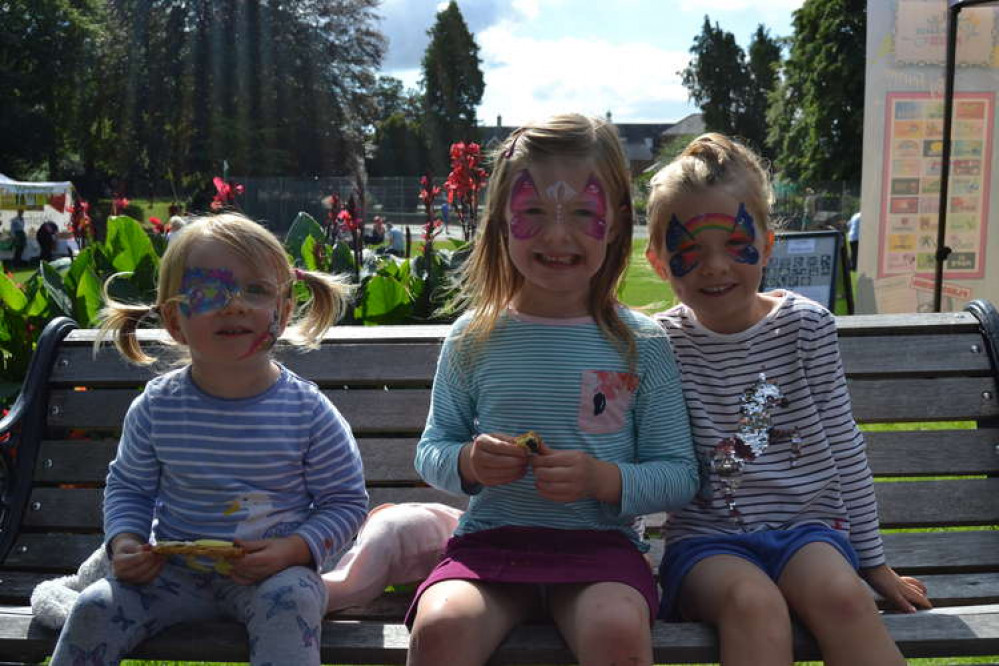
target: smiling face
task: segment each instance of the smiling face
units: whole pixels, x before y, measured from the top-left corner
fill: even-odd
[[[758,292],[764,268],[772,251],[772,234],[759,229],[744,203],[716,188],[680,197],[663,213],[669,218],[663,247],[648,250],[647,257],[661,277],[669,281],[677,297],[695,312],[702,324],[719,333],[732,333],[745,330],[761,319],[770,309],[772,303]]]
[[[590,160],[553,159],[534,163],[514,176],[506,211],[507,230],[511,261],[524,279],[524,284],[514,303],[518,310],[541,316],[564,317],[588,314],[587,302],[591,279],[602,267],[614,229],[613,213],[609,206],[605,189]]]
[[[268,351],[283,330],[290,314],[291,301],[283,295],[285,286],[274,281],[274,271],[259,271],[248,268],[245,260],[228,246],[218,241],[206,239],[193,246],[187,256],[180,291],[165,308],[165,322],[168,330],[176,340],[189,347],[193,365],[198,372],[213,371],[236,366],[249,369],[258,365],[262,368],[270,367]]]

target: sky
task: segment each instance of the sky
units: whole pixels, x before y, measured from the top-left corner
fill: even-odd
[[[690,61],[689,51],[707,16],[746,48],[758,25],[763,24],[774,38],[791,34],[792,14],[805,0],[484,0],[458,0],[458,5],[478,45],[486,91],[476,114],[480,124],[495,124],[499,115],[504,126],[517,125],[558,112],[571,111],[603,116],[609,111],[614,122],[675,122],[698,110],[689,100],[679,74]],[[381,73],[402,80],[407,88],[415,88],[421,76],[420,64],[437,11],[447,5],[439,0],[383,0],[380,9],[382,30],[389,42]]]

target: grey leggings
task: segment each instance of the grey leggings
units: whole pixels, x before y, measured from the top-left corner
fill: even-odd
[[[143,640],[174,624],[182,622],[219,619],[235,619],[245,624],[248,632],[251,664],[258,666],[285,664],[320,665],[319,646],[321,623],[327,605],[327,591],[318,573],[306,567],[291,567],[255,585],[239,585],[221,574],[196,572],[179,561],[170,560],[154,581],[143,585],[135,585],[108,578],[92,584],[80,595],[60,636],[50,666],[116,664]]]

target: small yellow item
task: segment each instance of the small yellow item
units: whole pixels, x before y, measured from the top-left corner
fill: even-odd
[[[533,431],[529,431],[515,438],[514,443],[520,446],[527,448],[530,452],[535,454],[540,452],[540,447],[543,441],[540,435]]]
[[[160,541],[151,549],[156,553],[166,555],[181,555],[205,557],[214,559],[227,560],[241,558],[244,554],[244,549],[240,546],[236,546],[232,542],[213,539],[201,539],[193,541]]]

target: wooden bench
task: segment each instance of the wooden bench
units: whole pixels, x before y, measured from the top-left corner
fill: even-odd
[[[999,318],[990,303],[975,302],[971,313],[858,316],[838,319],[841,342],[857,419],[864,423],[897,423],[898,430],[870,432],[868,438],[889,562],[901,572],[923,577],[937,610],[910,615],[886,614],[888,628],[908,657],[999,654],[999,412],[997,363]],[[93,330],[78,330],[69,319],[52,320],[42,336],[20,399],[0,425],[3,451],[0,558],[0,662],[38,662],[51,653],[57,635],[33,621],[28,602],[31,589],[43,579],[69,573],[101,543],[101,489],[125,409],[150,375],[149,371],[124,364],[111,348],[92,358]],[[444,327],[332,328],[318,351],[282,351],[279,358],[294,370],[320,384],[354,427],[364,457],[372,504],[395,501],[462,501],[421,485],[412,467],[413,452],[428,410],[431,381]],[[410,596],[387,594],[368,607],[352,609],[327,618],[322,635],[323,663],[404,664],[409,635],[400,622]],[[135,658],[245,662],[248,656],[244,630],[234,623],[178,626],[144,643],[134,653]],[[539,623],[517,628],[499,649],[493,664],[569,664],[574,660],[551,624]],[[654,632],[656,663],[700,662],[717,660],[716,635],[705,625],[656,623]],[[799,632],[795,651],[800,659],[817,658],[816,644],[803,632]],[[153,349],[163,341],[163,331],[146,331],[142,338]],[[910,422],[939,424],[943,430],[910,430]],[[910,532],[912,528],[962,528],[948,531]],[[969,429],[954,428],[952,421],[970,422]]]

